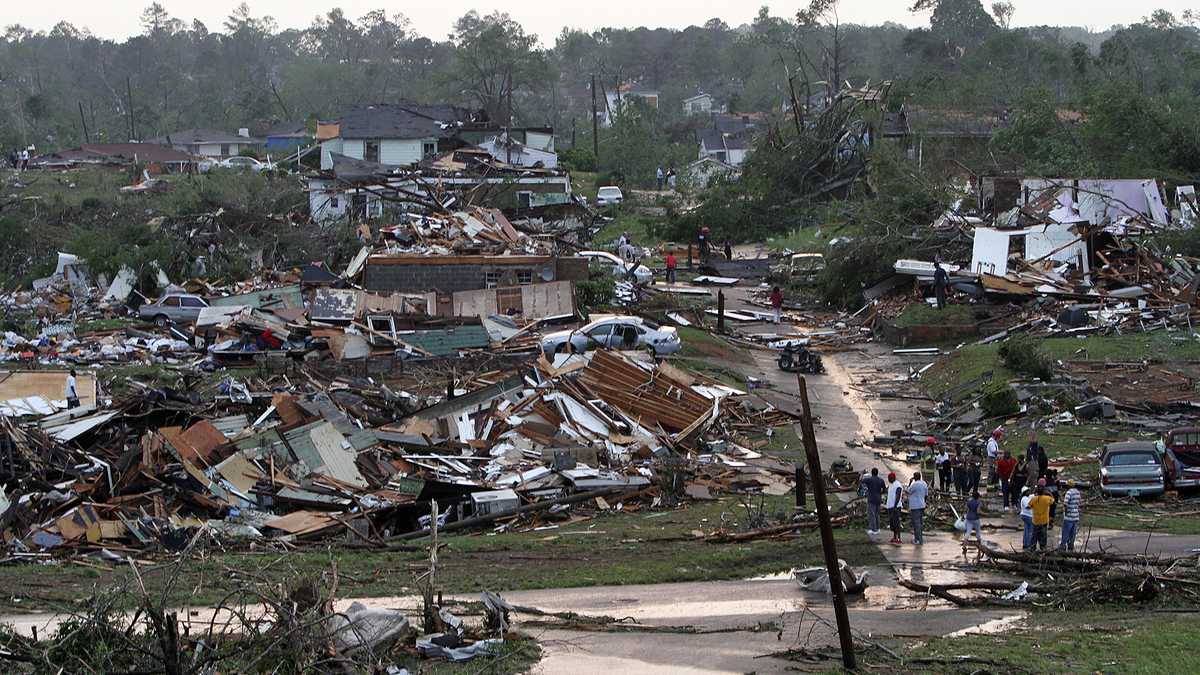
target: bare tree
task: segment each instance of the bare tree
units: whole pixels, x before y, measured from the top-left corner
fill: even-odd
[[[991,6],[992,12],[997,22],[1003,30],[1008,30],[1011,26],[1011,22],[1016,9],[1014,5],[1011,1],[1003,0],[1005,1],[993,2]]]

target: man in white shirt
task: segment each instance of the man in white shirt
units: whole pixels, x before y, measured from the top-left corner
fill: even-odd
[[[71,409],[79,407],[80,403],[77,390],[76,373],[74,369],[70,369],[64,388],[64,397],[67,402],[67,408]]]
[[[1002,437],[1004,432],[1002,427],[997,427],[992,433],[986,445],[986,450],[988,466],[987,481],[989,488],[997,482],[996,462],[1001,453],[999,442]]]
[[[888,511],[889,517],[889,524],[893,534],[890,544],[897,545],[901,544],[900,534],[901,524],[900,526],[901,504],[902,486],[898,480],[895,473],[891,471],[888,475],[887,499],[885,505]]]
[[[1029,486],[1022,488],[1022,496],[1020,502],[1020,517],[1023,523],[1024,528],[1023,537],[1023,550],[1027,551],[1033,548],[1033,535],[1034,531],[1033,522],[1033,513],[1030,503],[1034,496],[1031,492]]]
[[[929,490],[927,484],[922,480],[920,472],[915,472],[908,488],[908,503],[913,530],[914,544],[923,546],[923,515],[926,505],[926,499]]]

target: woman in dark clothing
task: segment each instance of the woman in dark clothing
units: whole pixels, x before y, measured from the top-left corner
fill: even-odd
[[[1015,495],[1018,502],[1022,489],[1026,486],[1027,472],[1027,461],[1025,455],[1019,455],[1017,459],[1017,465],[1012,475],[1011,482],[1010,494]]]

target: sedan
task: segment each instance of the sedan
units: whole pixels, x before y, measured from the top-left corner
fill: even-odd
[[[274,165],[268,162],[264,162],[252,157],[246,156],[234,156],[221,161],[216,165],[222,168],[236,170],[248,170],[257,173],[274,169]]]
[[[622,350],[634,350],[645,349],[652,350],[658,357],[677,353],[681,347],[680,338],[675,328],[660,325],[637,316],[614,315],[599,318],[577,329],[549,333],[542,338],[542,350],[548,355],[564,352],[582,353],[590,349],[603,348]]]
[[[612,274],[619,279],[627,278],[629,269],[632,268],[633,279],[639,284],[653,283],[653,272],[642,263],[627,263],[618,256],[606,251],[581,251],[577,255],[588,259],[609,268]]]
[[[193,323],[198,319],[201,312],[209,304],[199,296],[187,294],[167,294],[152,303],[142,305],[139,309],[139,316],[144,319],[153,320],[158,327],[165,327],[171,323]]]
[[[598,207],[615,206],[620,206],[623,202],[623,194],[619,187],[613,186],[605,186],[599,188],[597,192],[596,204]]]
[[[1149,496],[1161,494],[1165,491],[1164,470],[1159,455],[1153,442],[1121,442],[1105,445],[1101,453],[1099,475],[1102,492],[1109,496]]]

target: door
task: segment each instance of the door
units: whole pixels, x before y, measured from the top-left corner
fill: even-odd
[[[613,328],[613,324],[604,324],[590,330],[586,333],[589,345],[607,348],[609,347]]]

